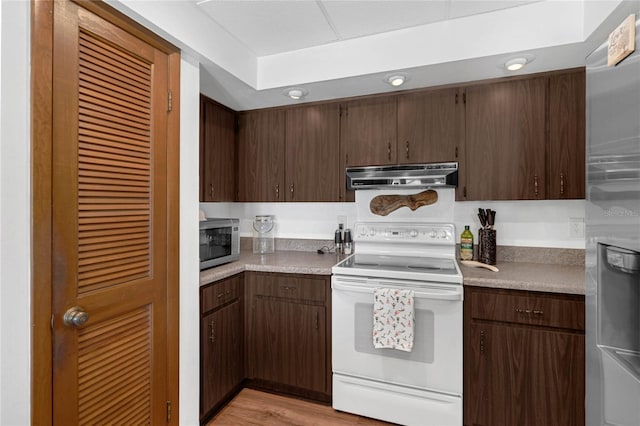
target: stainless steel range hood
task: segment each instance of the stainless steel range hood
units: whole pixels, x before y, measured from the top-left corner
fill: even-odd
[[[347,181],[347,188],[356,190],[367,189],[413,188],[448,187],[456,187],[458,182],[458,162],[449,162],[447,163],[437,163],[402,165],[376,166],[360,167],[349,167],[346,169]]]

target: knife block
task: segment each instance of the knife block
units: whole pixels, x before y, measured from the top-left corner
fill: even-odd
[[[490,265],[496,265],[496,229],[479,229],[478,234],[478,260],[482,263]]]

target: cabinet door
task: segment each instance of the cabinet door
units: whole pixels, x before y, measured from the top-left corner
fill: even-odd
[[[286,110],[286,201],[317,202],[339,201],[340,182],[344,182],[344,170],[340,171],[339,150],[339,104],[327,104],[294,108]]]
[[[526,357],[527,346],[526,337],[520,329],[473,323],[470,328],[470,340],[467,345],[465,356],[467,360],[468,387],[465,391],[465,399],[467,406],[465,424],[481,426],[501,426],[526,425],[526,415],[523,403],[526,397],[526,378],[529,373],[524,364]]]
[[[529,426],[544,426],[552,424],[577,426],[584,425],[584,335],[579,333],[540,329],[517,326],[473,323],[470,328],[470,340],[466,351],[468,382],[465,398],[467,406],[465,412],[467,425],[502,426],[518,425]]]
[[[235,113],[219,105],[205,97],[201,95],[201,115],[200,150],[201,154],[200,161],[200,202],[223,201],[234,201],[236,196],[236,174]]]
[[[465,184],[466,200],[502,200],[545,199],[545,167],[546,79],[542,78],[528,79],[473,86],[466,89],[466,173]]]
[[[397,156],[398,163],[410,164],[419,163],[457,161],[461,122],[459,113],[463,106],[457,89],[446,89],[408,94],[398,97],[398,133]]]
[[[397,119],[396,98],[391,96],[354,101],[344,104],[340,124],[341,134],[340,138],[341,142],[341,171],[350,166],[366,166],[392,164],[396,164],[397,144]],[[346,191],[346,176],[341,179],[341,199],[345,201],[354,201],[355,197],[354,191]]]
[[[284,142],[285,130],[285,112],[281,110],[258,110],[244,113],[239,116],[239,163],[238,186],[238,201],[272,202],[285,200],[284,188],[285,148]]]
[[[554,75],[549,78],[549,117],[548,178],[548,199],[583,199],[585,195],[585,74],[582,70],[574,73]]]
[[[201,327],[201,415],[205,415],[218,404],[237,386],[241,383],[244,377],[243,352],[243,330],[241,298],[234,302],[202,318]]]
[[[253,359],[253,378],[320,392],[327,392],[325,368],[326,364],[325,339],[325,307],[317,306],[256,296],[254,300],[253,337],[255,355]]]
[[[389,164],[396,164],[396,98],[387,96],[378,98],[355,101],[345,104],[341,124],[341,137],[343,153],[343,158],[346,162],[346,166],[365,166]]]

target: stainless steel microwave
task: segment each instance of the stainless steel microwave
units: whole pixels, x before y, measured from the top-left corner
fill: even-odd
[[[200,254],[200,270],[201,270],[239,259],[239,219],[207,219],[200,222],[200,229],[199,240],[200,246],[199,250]]]

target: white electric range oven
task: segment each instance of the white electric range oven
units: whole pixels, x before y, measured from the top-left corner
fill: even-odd
[[[356,223],[354,235],[356,253],[332,268],[332,332],[333,408],[398,424],[428,426],[462,425],[463,359],[463,332],[462,328],[463,300],[462,276],[455,258],[455,229],[453,224],[399,223]],[[374,348],[373,339],[373,317],[374,291],[376,289],[413,289],[414,328],[413,345],[410,351]]]

